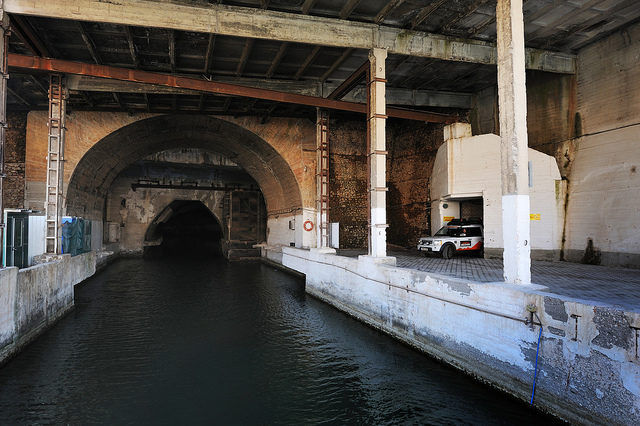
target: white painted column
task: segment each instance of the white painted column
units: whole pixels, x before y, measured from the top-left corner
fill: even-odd
[[[369,60],[370,64],[368,79],[367,151],[369,168],[369,234],[368,255],[374,257],[386,257],[386,230],[388,226],[386,222],[386,147],[386,134],[385,61],[388,53],[385,49],[376,48],[369,50]]]
[[[504,241],[504,280],[509,283],[527,284],[531,283],[530,236],[530,206],[528,184],[528,146],[526,116],[527,112],[525,71],[524,25],[522,7],[522,0],[498,0],[496,11],[498,61],[497,62],[500,130],[501,134],[502,202],[503,235]]]

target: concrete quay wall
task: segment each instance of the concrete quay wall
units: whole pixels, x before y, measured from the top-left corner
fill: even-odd
[[[20,270],[15,267],[0,269],[0,364],[18,352],[74,307],[74,286],[93,275],[96,270],[96,252],[89,252],[73,257],[68,254],[53,257],[50,261]]]
[[[640,363],[638,351],[638,330],[640,326],[640,313],[626,312],[609,307],[591,305],[546,292],[543,286],[518,286],[501,283],[478,283],[377,263],[365,256],[350,258],[282,246],[282,263],[284,267],[306,275],[306,292],[397,338],[494,386],[529,402],[531,396],[539,331],[538,320],[535,316],[533,326],[527,306],[534,305],[543,327],[539,352],[534,404],[540,408],[572,422],[584,424],[640,424]],[[278,256],[266,256],[273,262]]]

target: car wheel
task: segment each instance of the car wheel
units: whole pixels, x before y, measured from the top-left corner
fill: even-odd
[[[450,244],[448,244],[444,246],[442,250],[442,256],[444,259],[448,259],[452,258],[455,251],[454,247]]]

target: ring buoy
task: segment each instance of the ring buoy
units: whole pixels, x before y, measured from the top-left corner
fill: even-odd
[[[313,222],[309,220],[308,220],[304,222],[303,227],[305,231],[312,231],[314,227]]]

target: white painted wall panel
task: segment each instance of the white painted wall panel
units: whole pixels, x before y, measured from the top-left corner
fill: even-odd
[[[567,235],[566,248],[581,251],[585,250],[589,238],[593,239],[594,246],[601,251],[609,252],[640,253],[640,148],[640,125],[585,137],[579,141],[570,182],[570,194],[567,212]]]
[[[432,213],[432,230],[437,230],[441,224],[441,210],[436,210],[442,204],[436,202],[442,199],[466,197],[479,195],[483,197],[485,241],[485,248],[503,248],[502,223],[502,204],[500,136],[491,134],[449,140],[442,145],[437,153],[432,176],[431,196],[434,209]],[[531,220],[531,239],[532,249],[549,250],[559,250],[561,246],[564,194],[559,183],[561,179],[556,160],[552,157],[529,148],[529,158],[532,163],[533,185],[530,189],[530,197],[531,213],[540,215],[540,220]]]
[[[45,253],[46,248],[45,247],[45,215],[39,216],[30,215],[29,218],[28,252],[28,264],[29,266],[33,265],[33,257]]]

